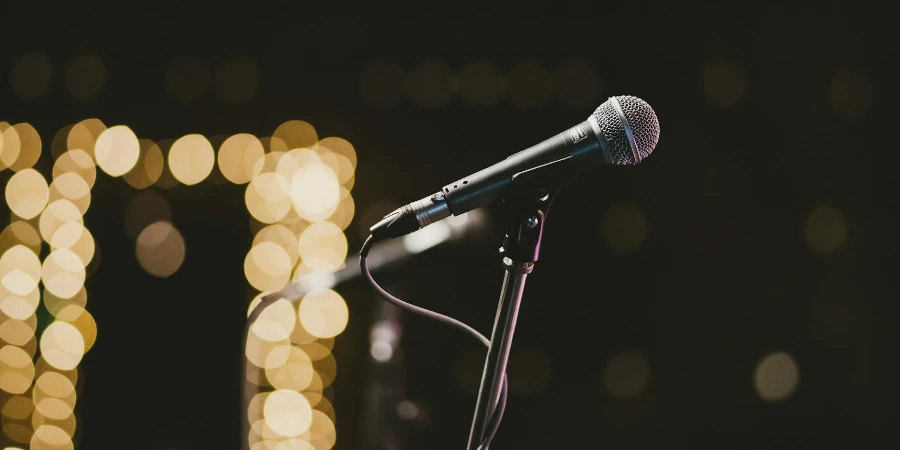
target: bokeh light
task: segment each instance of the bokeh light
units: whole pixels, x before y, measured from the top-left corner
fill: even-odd
[[[252,326],[251,331],[264,340],[273,342],[282,341],[289,338],[296,323],[294,305],[289,301],[282,298],[272,304],[262,312]]]
[[[315,289],[306,294],[302,299],[298,308],[299,321],[307,332],[319,338],[329,338],[340,334],[346,327],[349,315],[346,303],[338,293],[329,289]]]
[[[314,370],[312,360],[303,350],[296,346],[290,346],[289,354],[284,364],[267,368],[265,372],[268,381],[275,389],[288,389],[300,392],[309,387],[314,377]]]
[[[312,409],[304,396],[297,392],[290,390],[275,390],[266,399],[263,409],[266,425],[281,436],[288,437],[298,436],[309,429],[312,419]]]
[[[18,172],[32,167],[39,160],[42,149],[42,142],[40,136],[33,126],[27,123],[19,123],[4,131],[2,138],[3,142],[4,154],[9,151],[11,156],[15,150],[16,153],[14,161],[10,161],[3,157],[3,164],[12,170]]]
[[[0,389],[11,394],[23,394],[30,388],[34,377],[34,367],[31,356],[19,347],[11,345],[7,345],[0,348]]]
[[[66,172],[54,178],[49,187],[49,197],[48,202],[53,202],[57,200],[67,200],[76,206],[82,215],[86,213],[90,205],[91,199],[91,194],[90,187],[84,179],[76,173],[72,172]]]
[[[36,254],[40,253],[41,245],[41,237],[37,230],[28,222],[23,220],[19,220],[11,223],[0,232],[0,252],[3,252],[17,245],[22,245],[30,249]]]
[[[79,149],[74,149],[66,152],[59,157],[54,164],[52,175],[54,179],[59,177],[66,173],[73,173],[78,175],[86,182],[89,187],[93,187],[96,180],[96,168],[95,163],[91,156],[86,151]]]
[[[0,121],[0,170],[7,169],[10,165],[14,164],[19,155],[20,145],[19,139],[16,131],[9,123]]]
[[[754,377],[754,385],[759,396],[765,401],[779,401],[787,398],[795,391],[799,381],[799,368],[791,355],[785,352],[774,352],[761,359],[755,368]]]
[[[333,271],[342,266],[347,254],[347,242],[346,237],[338,226],[329,222],[321,222],[312,224],[303,231],[299,239],[299,251],[302,262],[307,267],[315,271]]]
[[[36,428],[30,443],[32,450],[67,450],[74,449],[73,443],[69,434],[61,428],[53,425],[42,425]]]
[[[340,202],[340,187],[337,176],[329,166],[319,163],[313,163],[301,167],[296,171],[291,179],[291,186],[290,197],[295,211],[303,218],[311,222],[323,221],[334,213]]]
[[[61,298],[70,298],[77,294],[82,287],[86,278],[85,269],[86,264],[81,259],[78,255],[69,249],[61,248],[53,251],[47,256],[42,267],[42,280],[46,290]]]
[[[83,223],[83,216],[77,205],[66,199],[61,199],[50,202],[41,214],[38,223],[40,234],[45,241],[50,242],[57,230],[65,224],[71,222]]]
[[[820,254],[829,254],[839,249],[846,242],[848,230],[847,222],[842,211],[835,207],[830,205],[821,205],[814,209],[807,218],[806,225],[806,240],[809,246],[816,252]]]
[[[103,122],[96,118],[88,118],[79,122],[72,127],[67,138],[67,148],[70,150],[80,149],[86,152],[94,159],[94,152],[97,140],[106,131],[107,127]],[[117,157],[112,158],[117,160]]]
[[[177,180],[186,185],[194,185],[204,180],[210,173],[215,163],[215,154],[212,145],[206,137],[198,134],[190,134],[179,139],[173,143],[168,156],[168,161],[171,172]]]
[[[648,230],[648,221],[644,212],[640,207],[630,204],[620,204],[610,208],[602,214],[600,231],[603,242],[616,253],[621,254],[631,253],[639,248],[644,241]]]
[[[131,186],[137,189],[144,189],[153,185],[160,178],[165,164],[162,152],[157,144],[151,140],[147,139],[139,139],[139,157],[133,168],[123,175],[123,179]]]
[[[57,369],[64,370],[73,370],[81,360],[84,354],[85,350],[84,340],[77,328],[66,322],[56,321],[47,326],[40,338],[40,344],[41,354],[48,364]]]
[[[612,355],[605,363],[602,374],[603,383],[607,391],[614,396],[627,399],[637,397],[647,388],[650,380],[650,365],[646,357],[638,350],[625,350]]]
[[[71,324],[79,331],[84,341],[85,352],[89,351],[93,346],[97,338],[97,325],[92,315],[80,305],[74,304],[70,304],[62,308],[56,315],[57,319]]]
[[[5,193],[6,202],[9,206],[11,211],[23,219],[32,219],[42,212],[47,204],[49,197],[49,187],[45,179],[40,173],[33,169],[27,169],[13,175],[9,180],[6,186]]]
[[[13,318],[4,318],[0,324],[0,339],[5,343],[21,347],[26,345],[30,341],[35,338],[36,316],[30,315],[28,320],[21,320]]]
[[[288,228],[281,224],[272,224],[259,231],[254,238],[252,247],[264,241],[269,241],[275,243],[285,251],[289,258],[291,268],[297,264],[299,257],[299,241],[297,236]]]
[[[256,136],[246,133],[233,135],[225,140],[220,147],[218,155],[218,166],[224,177],[231,182],[237,184],[248,183],[257,173],[253,173],[257,163],[264,155],[264,150],[262,144]]]
[[[143,269],[152,275],[163,278],[171,276],[179,269],[184,261],[186,251],[185,242],[180,232],[169,221],[159,220],[148,225],[141,231],[136,240],[135,248],[137,260]]]
[[[139,193],[130,200],[125,209],[125,214],[124,223],[127,234],[133,239],[137,239],[138,235],[149,225],[158,221],[166,221],[171,222],[172,218],[172,212],[168,202],[162,196],[151,190]]]
[[[140,145],[137,137],[131,129],[123,125],[119,125],[108,128],[96,139],[94,155],[98,166],[108,174],[115,177],[123,175],[132,169],[138,161],[140,154]]]
[[[77,396],[74,384],[69,378],[59,372],[49,371],[38,376],[32,393],[35,409],[41,413],[45,417],[55,420],[64,420],[73,415]]]
[[[278,126],[272,135],[272,150],[285,152],[299,148],[312,148],[318,140],[318,135],[313,125],[305,121],[299,120],[289,120]],[[276,148],[276,143],[283,148]]]
[[[278,173],[267,172],[255,177],[247,186],[245,193],[245,202],[249,212],[258,221],[268,224],[275,223],[284,217],[292,207],[291,189],[290,182],[285,176]]]
[[[291,259],[286,250],[276,243],[271,241],[262,241],[252,247],[244,260],[244,271],[248,281],[255,288],[261,291],[275,291],[282,288],[290,279],[292,266]]]

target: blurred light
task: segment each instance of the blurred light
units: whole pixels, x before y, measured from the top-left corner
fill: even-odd
[[[265,227],[257,233],[253,241],[252,247],[262,242],[267,241],[275,243],[285,251],[289,258],[291,267],[297,264],[299,257],[299,241],[297,236],[289,229],[285,226],[280,224],[273,224]]]
[[[612,207],[605,211],[601,219],[601,235],[605,244],[618,254],[626,254],[637,250],[644,241],[648,230],[647,219],[642,209],[635,205],[627,204],[621,204]]]
[[[279,341],[268,341],[261,338],[255,332],[248,335],[245,351],[248,361],[260,368],[275,368],[283,366],[288,360],[290,353],[290,341],[286,339]]]
[[[107,69],[103,61],[97,54],[85,54],[74,57],[64,66],[63,70],[64,84],[67,92],[75,99],[81,101],[90,101],[95,99],[106,84]]]
[[[47,418],[55,420],[64,420],[73,415],[76,402],[76,394],[75,387],[71,380],[60,373],[51,371],[39,375],[36,382],[32,393],[35,409]]]
[[[842,211],[830,205],[821,205],[813,210],[810,214],[806,222],[806,239],[809,246],[815,251],[820,254],[829,254],[839,249],[846,241],[848,229],[846,220]]]
[[[52,251],[63,247],[69,249],[77,255],[86,267],[92,260],[95,253],[95,243],[93,237],[87,228],[78,222],[68,222],[61,226],[53,235],[49,243]]]
[[[406,91],[414,103],[421,107],[432,109],[436,109],[446,105],[453,96],[454,88],[454,75],[452,70],[445,61],[429,60],[419,64],[408,74],[405,84]]]
[[[327,352],[322,358],[315,360],[313,364],[316,373],[321,380],[322,385],[321,388],[329,387],[335,379],[337,374],[337,363],[335,357],[331,352]]]
[[[34,404],[30,398],[23,396],[10,396],[3,406],[2,411],[2,416],[4,419],[19,420],[25,419],[30,416],[34,408]]]
[[[136,241],[136,255],[141,267],[151,275],[164,278],[173,275],[181,266],[185,257],[185,242],[180,232],[169,221],[161,220],[149,225],[142,230]]]
[[[748,81],[745,70],[735,61],[727,59],[713,59],[704,65],[701,75],[701,89],[704,96],[712,105],[724,109],[731,109],[738,105],[746,93]]]
[[[253,178],[247,186],[245,193],[245,202],[249,212],[253,217],[261,222],[269,224],[277,222],[285,216],[292,205],[290,194],[290,181],[284,176],[278,173],[267,172]]]
[[[32,416],[31,425],[36,430],[44,426],[53,426],[58,428],[71,437],[75,434],[76,428],[76,418],[74,414],[70,415],[63,419],[54,419],[46,416],[39,410],[35,410]],[[42,447],[31,447],[34,448],[57,449],[61,447],[55,445],[49,445]]]
[[[340,186],[335,172],[326,165],[319,163],[312,163],[299,168],[291,179],[291,198],[294,209],[301,217],[311,222],[317,222],[325,220],[335,212],[340,202]]]
[[[40,234],[45,241],[50,242],[54,234],[65,224],[71,222],[83,223],[83,217],[81,212],[75,204],[66,199],[61,199],[50,202],[42,212],[38,222]]]
[[[38,161],[41,154],[42,144],[40,136],[34,128],[34,127],[27,123],[19,123],[4,131],[2,136],[4,150],[3,155],[3,164],[12,170],[18,172],[30,168]],[[8,150],[11,156],[14,149],[18,150],[13,161],[8,160],[6,156]]]
[[[336,270],[342,266],[347,254],[347,240],[341,229],[335,224],[328,222],[313,223],[303,231],[299,239],[299,252],[303,264],[315,271],[331,271]]]
[[[336,442],[336,434],[335,425],[327,413],[317,410],[313,410],[309,433],[313,444],[316,450],[327,450],[332,448]]]
[[[552,76],[557,98],[563,105],[571,107],[588,107],[597,106],[601,85],[599,77],[595,69],[585,61],[569,61],[562,64],[555,69]]]
[[[103,122],[95,118],[90,118],[81,121],[74,125],[69,133],[67,140],[67,146],[69,150],[79,149],[88,153],[92,159],[95,157],[94,153],[97,140],[107,128]]]
[[[525,396],[534,396],[545,390],[551,381],[552,375],[551,361],[546,352],[536,348],[514,351],[510,357],[508,370],[509,376],[509,388],[512,393]]]
[[[418,253],[435,246],[449,239],[451,235],[451,230],[449,225],[443,222],[435,222],[429,226],[420,229],[403,237],[403,245],[406,250],[412,253]]]
[[[0,284],[0,312],[14,319],[23,320],[27,320],[35,313],[40,301],[39,289],[34,289],[29,293],[22,295],[15,294],[9,290],[2,284]]]
[[[42,268],[42,278],[45,289],[55,295],[62,298],[70,298],[77,294],[83,286],[85,279],[85,265],[79,256],[70,250],[63,248],[52,251],[46,258]]]
[[[49,188],[46,181],[40,173],[33,169],[26,169],[13,175],[7,183],[5,192],[6,202],[9,206],[11,211],[23,219],[32,219],[42,212],[47,203],[49,196]]]
[[[9,249],[17,245],[22,245],[30,249],[37,255],[41,249],[41,237],[37,231],[26,221],[19,220],[11,223],[0,233],[0,252],[4,252]]]
[[[36,100],[43,96],[50,90],[53,77],[53,66],[49,57],[43,52],[34,51],[23,54],[12,61],[9,76],[9,80],[10,86],[15,94],[20,98],[24,100]]]
[[[74,173],[80,176],[86,182],[89,187],[93,187],[96,179],[96,167],[92,158],[86,151],[79,149],[74,149],[66,152],[59,157],[54,164],[52,174],[54,179],[59,177],[66,173]]]
[[[96,323],[92,315],[80,305],[71,304],[62,308],[56,315],[57,319],[71,324],[77,328],[84,341],[85,352],[89,351],[95,343],[97,336],[97,328]]]
[[[30,443],[32,450],[70,450],[74,448],[71,438],[67,432],[57,426],[49,425],[42,425],[36,429]]]
[[[346,230],[352,222],[355,211],[355,204],[349,190],[343,186],[340,186],[340,202],[332,215],[327,220],[337,226],[342,230]]]
[[[648,361],[642,353],[636,350],[625,350],[612,355],[606,362],[603,369],[603,382],[605,387],[612,395],[622,398],[633,398],[638,396],[646,389],[650,379],[650,366]]]
[[[41,265],[38,256],[30,249],[21,245],[16,245],[3,253],[0,257],[0,283],[5,289],[14,294],[20,296],[26,296],[37,288],[41,272]]]
[[[535,61],[524,61],[513,67],[507,74],[507,94],[511,102],[516,106],[525,109],[536,109],[545,105],[549,100],[552,94],[550,73]]]
[[[21,320],[13,318],[4,318],[0,324],[0,340],[12,345],[20,346],[24,346],[35,337],[36,316],[31,315],[28,320]]]
[[[268,368],[265,371],[268,382],[277,389],[288,389],[296,391],[301,391],[307,388],[313,380],[314,372],[313,365],[308,355],[299,348],[291,345],[288,357],[284,364],[276,367]]]
[[[396,412],[399,418],[406,420],[414,420],[418,418],[420,413],[418,406],[414,403],[408,400],[403,400],[397,404],[396,408]]]
[[[253,134],[242,133],[231,136],[222,143],[218,155],[218,166],[224,177],[233,183],[240,184],[248,183],[256,174],[254,169],[258,161],[264,157],[264,150],[261,142]]]
[[[63,298],[55,295],[51,292],[44,291],[43,302],[46,308],[51,315],[56,316],[67,307],[74,305],[83,308],[86,306],[87,300],[87,294],[86,290],[83,286],[76,294],[69,298]]]
[[[344,139],[337,137],[327,137],[318,142],[317,148],[322,162],[332,168],[337,175],[340,183],[346,185],[353,177],[358,161],[356,152],[352,144]]]
[[[832,78],[830,89],[830,101],[831,105],[837,114],[847,119],[853,120],[857,120],[867,113],[871,108],[873,99],[871,83],[865,75],[857,71],[848,69],[839,72]]]
[[[14,164],[18,158],[21,145],[17,131],[10,125],[6,122],[0,122],[0,170],[7,168]]]
[[[0,349],[0,389],[11,394],[21,394],[26,392],[31,386],[34,376],[34,366],[30,355],[20,348],[12,345],[6,345]]]
[[[207,62],[201,59],[193,57],[177,57],[170,62],[165,71],[165,89],[169,98],[179,104],[188,105],[198,100],[205,92],[209,83],[211,71]]]
[[[255,60],[248,57],[234,57],[225,60],[217,66],[215,76],[215,90],[220,101],[229,104],[237,104],[244,103],[252,99],[257,93],[260,83],[260,74],[258,65]]]
[[[462,67],[459,71],[459,94],[461,101],[469,107],[481,109],[495,106],[502,97],[505,89],[505,80],[494,64],[486,61],[477,61]]]
[[[764,357],[757,365],[754,374],[754,384],[757,392],[764,401],[778,401],[789,397],[796,389],[799,379],[799,371],[796,363],[789,353],[781,352],[775,352]]]
[[[97,165],[105,172],[111,176],[116,177],[123,175],[133,168],[141,154],[141,145],[131,129],[124,125],[117,125],[106,130],[97,138],[97,142],[94,146],[94,156],[97,161]]]
[[[211,144],[204,136],[197,134],[191,134],[178,139],[171,147],[168,157],[169,167],[175,178],[186,185],[194,185],[204,180],[210,173],[215,163],[215,154]]]
[[[273,151],[281,151],[285,152],[299,148],[313,148],[318,140],[318,135],[315,129],[310,123],[300,120],[291,120],[285,122],[278,126],[272,135],[273,141],[272,140]],[[277,141],[283,148],[278,149],[274,148]]]
[[[282,298],[267,307],[258,317],[252,326],[252,332],[264,340],[269,341],[282,341],[289,338],[296,323],[295,312],[292,302]]]
[[[306,294],[301,301],[298,308],[298,317],[301,324],[307,332],[319,338],[327,338],[336,336],[344,330],[348,321],[348,310],[345,300],[336,292],[329,289],[317,289]]]
[[[132,169],[123,175],[123,179],[131,186],[137,189],[144,189],[153,185],[160,177],[164,168],[164,160],[162,152],[156,143],[149,139],[139,139],[139,157],[136,163]]]
[[[172,218],[171,208],[165,199],[154,191],[145,191],[139,193],[131,199],[125,209],[124,225],[127,233],[132,239],[136,239],[141,232],[150,224],[159,221],[166,221],[171,222]]]
[[[17,423],[10,421],[6,421],[2,426],[3,431],[12,441],[27,444],[31,440],[33,433],[32,428],[29,424]],[[28,448],[34,448],[33,446]]]
[[[275,390],[265,399],[264,410],[265,423],[274,431],[282,436],[289,437],[298,436],[309,429],[312,418],[312,409],[304,396],[297,392],[289,390]]]
[[[282,288],[290,279],[292,266],[290,257],[283,247],[272,241],[263,241],[254,245],[245,257],[244,270],[248,282],[259,291],[276,291]]]
[[[51,154],[53,160],[59,159],[68,149],[67,146],[67,142],[68,136],[75,124],[69,124],[57,130],[57,131],[51,141]]]
[[[325,358],[331,355],[331,349],[333,346],[333,339],[329,338],[327,339],[319,338],[305,344],[299,345],[306,353],[312,361],[317,361],[323,358]],[[301,326],[300,328],[305,328]]]
[[[164,189],[169,189],[178,185],[179,185],[179,180],[172,174],[171,162],[168,164],[164,164],[162,172],[155,183],[155,185]],[[162,153],[164,161],[165,161],[170,153],[171,148],[175,141],[172,139],[163,139],[156,142]]]
[[[54,178],[49,187],[49,197],[48,202],[64,199],[75,205],[82,215],[86,213],[90,205],[91,199],[91,194],[90,187],[84,179],[76,173],[70,172],[66,172]]]
[[[48,364],[57,369],[64,370],[73,370],[81,360],[85,351],[84,340],[77,328],[66,322],[54,321],[45,329],[40,338],[40,346],[41,354]]]
[[[399,65],[389,62],[378,62],[370,64],[364,68],[360,76],[359,87],[361,95],[365,102],[373,106],[381,108],[389,108],[397,105],[403,100],[403,84],[405,77],[403,69]]]

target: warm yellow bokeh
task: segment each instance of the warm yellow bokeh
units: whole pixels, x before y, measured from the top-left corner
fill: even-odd
[[[348,308],[343,298],[335,291],[328,289],[315,289],[306,294],[301,301],[298,310],[298,317],[301,324],[309,333],[319,338],[329,338],[340,334],[346,327],[349,315]]]
[[[296,323],[295,314],[295,308],[291,302],[283,298],[270,305],[261,313],[252,326],[251,331],[263,340],[275,342],[284,340],[289,338]]]
[[[92,160],[94,159],[95,144],[98,139],[107,128],[103,122],[95,118],[89,118],[81,121],[74,125],[70,130],[68,135],[66,144],[69,151],[77,149],[83,150],[89,154]]]
[[[346,257],[348,248],[346,237],[341,229],[335,224],[328,222],[321,222],[312,224],[304,230],[299,239],[299,252],[303,265],[315,271],[334,271],[342,266]]]
[[[318,135],[315,129],[310,123],[300,120],[290,120],[280,125],[273,133],[273,141],[281,143],[285,147],[282,149],[276,149],[273,144],[273,151],[287,151],[298,148],[311,148],[318,142]]]
[[[33,167],[35,163],[39,160],[41,154],[42,144],[40,137],[36,130],[29,123],[21,123],[15,125],[11,128],[3,133],[5,144],[9,144],[11,150],[17,147],[18,153],[15,160],[6,165],[14,171],[18,172]]]
[[[4,391],[11,394],[23,394],[30,388],[35,374],[34,367],[31,356],[21,348],[11,345],[7,345],[0,348],[0,390]]]
[[[136,254],[139,264],[149,273],[158,277],[167,277],[173,274],[181,267],[186,253],[185,242],[180,232],[168,221],[163,220],[152,223],[143,229],[136,239]]]
[[[51,202],[41,214],[38,224],[40,233],[42,237],[45,241],[50,242],[58,229],[67,223],[71,222],[75,222],[83,224],[83,215],[76,205],[67,199],[61,199]]]
[[[182,137],[173,143],[168,155],[169,168],[172,174],[177,180],[186,185],[194,185],[204,180],[210,173],[215,163],[215,153],[212,145],[207,138],[199,134],[191,134]]]
[[[64,199],[70,201],[78,208],[82,215],[86,213],[90,205],[91,199],[91,188],[83,177],[73,172],[65,172],[54,178],[49,187],[49,202]]]
[[[81,360],[85,351],[84,339],[76,327],[66,322],[56,321],[47,326],[41,336],[40,341],[41,354],[48,364],[57,369],[62,370],[73,370]]]
[[[291,189],[290,194],[292,203],[295,210],[301,217],[311,222],[317,222],[325,220],[334,213],[340,202],[340,185],[334,171],[327,165],[319,163],[312,163],[299,168],[293,175],[291,179]]]
[[[137,189],[144,189],[151,186],[158,181],[163,172],[165,161],[161,150],[157,144],[149,139],[139,139],[140,153],[137,163],[130,171],[123,175],[123,179],[131,186]]]
[[[7,183],[5,190],[5,194],[6,202],[12,212],[23,219],[30,219],[39,215],[46,205],[49,198],[49,187],[43,176],[35,170],[30,168],[21,171],[12,176]]]
[[[251,248],[244,261],[244,271],[248,281],[256,289],[262,291],[275,291],[282,288],[290,279],[292,266],[290,258],[286,251],[276,243],[269,241],[262,241]]]
[[[64,173],[71,172],[76,174],[83,178],[89,187],[93,187],[96,180],[96,166],[94,161],[90,155],[85,151],[80,149],[74,149],[66,152],[59,157],[54,164],[51,176],[55,179],[63,175]]]
[[[102,132],[96,141],[94,149],[95,160],[100,168],[108,174],[115,177],[122,176],[134,167],[140,157],[140,145],[137,136],[128,126],[118,125],[109,128]]]
[[[74,449],[73,443],[69,434],[61,428],[54,425],[42,425],[36,428],[30,443],[32,450],[70,450]]]
[[[306,398],[298,392],[290,390],[275,390],[266,398],[263,409],[266,425],[279,435],[286,437],[292,437],[300,435],[308,430],[312,419],[312,410]]]
[[[258,232],[253,241],[253,246],[265,241],[273,242],[284,249],[290,259],[291,267],[295,266],[299,257],[299,240],[297,235],[290,229],[284,225],[280,224],[273,224],[267,226]]]
[[[245,193],[245,202],[249,212],[256,220],[268,224],[274,223],[284,218],[292,206],[290,181],[280,173],[267,172],[255,177],[247,186]]]
[[[42,280],[46,290],[61,298],[70,298],[77,294],[84,284],[86,275],[85,270],[85,264],[78,255],[69,249],[64,248],[60,248],[53,251],[46,257],[42,269]]]
[[[264,149],[262,144],[256,136],[246,133],[240,133],[230,137],[221,144],[218,155],[218,162],[219,168],[225,178],[236,184],[248,183],[255,176],[254,169],[259,161],[264,157]]]

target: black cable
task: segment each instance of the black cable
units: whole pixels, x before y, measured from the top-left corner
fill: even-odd
[[[371,234],[364,243],[361,249],[359,262],[361,272],[377,293],[387,301],[410,312],[448,324],[464,331],[478,339],[486,347],[490,348],[490,340],[472,327],[456,319],[406,302],[392,295],[382,288],[374,279],[367,265],[367,256],[374,242]],[[507,398],[507,378],[504,372],[502,387],[497,404],[491,414],[489,421],[489,426],[484,437],[476,450],[486,450],[493,439],[497,431],[504,412]]]

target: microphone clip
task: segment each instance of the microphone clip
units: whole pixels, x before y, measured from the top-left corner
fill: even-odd
[[[517,173],[512,178],[503,198],[503,203],[508,222],[507,229],[500,252],[507,258],[518,263],[535,263],[538,259],[543,229],[547,214],[554,199],[564,186],[578,177],[572,155],[564,158]]]

